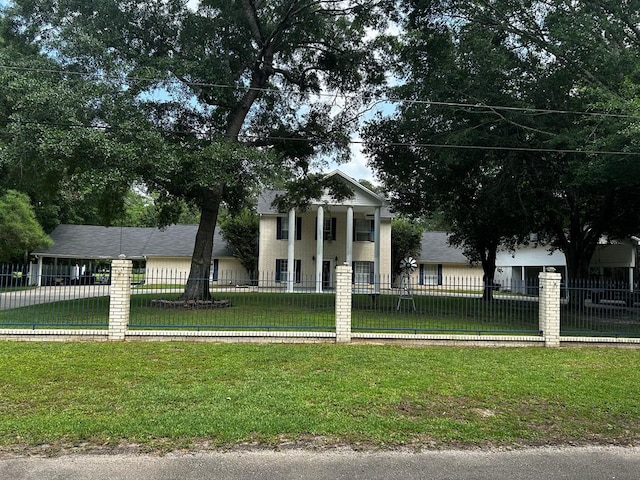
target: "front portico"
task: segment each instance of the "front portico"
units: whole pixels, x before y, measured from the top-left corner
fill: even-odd
[[[268,279],[271,271],[275,281],[285,286],[287,291],[294,291],[297,285],[304,283],[307,288],[313,283],[316,293],[332,287],[335,281],[335,266],[343,264],[352,265],[354,272],[353,281],[357,284],[365,284],[375,292],[379,292],[380,279],[390,275],[391,262],[390,253],[391,221],[392,215],[389,211],[385,199],[339,171],[335,171],[328,175],[336,176],[353,190],[353,197],[337,205],[328,194],[313,202],[305,212],[299,212],[293,209],[286,213],[275,211],[271,203],[281,192],[273,191],[265,192],[260,196],[258,210],[260,217],[260,235],[259,268],[261,279]]]

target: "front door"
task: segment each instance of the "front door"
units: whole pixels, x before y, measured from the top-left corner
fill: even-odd
[[[331,287],[331,261],[329,260],[323,260],[322,269],[322,284],[323,288],[327,288]]]

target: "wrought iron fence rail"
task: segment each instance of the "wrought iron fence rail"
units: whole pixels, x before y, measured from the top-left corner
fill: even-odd
[[[389,281],[382,279],[379,283],[370,285],[369,290],[359,289],[354,295],[352,329],[356,331],[375,331],[419,333],[503,334],[515,334],[540,335],[537,297],[510,291],[501,293],[496,284],[486,289],[480,278],[446,277],[441,279],[440,285],[419,285],[402,278]],[[537,284],[522,287],[529,292],[537,291]]]
[[[214,279],[204,279],[209,285],[211,301],[186,302],[180,298],[187,279],[183,276],[172,277],[171,272],[152,272],[154,281],[134,288],[135,293],[131,298],[131,310],[130,325],[131,329],[245,330],[276,331],[335,331],[335,321],[334,317],[335,301],[334,295],[327,293],[316,293],[315,278],[299,278],[293,285],[293,291],[287,291],[287,283],[278,281],[269,274],[255,279],[221,274]]]
[[[109,296],[108,287],[89,283],[69,282],[62,284],[46,285],[46,278],[38,275],[33,265],[0,265],[0,328],[26,328],[34,330],[44,328],[64,329],[108,328]]]
[[[584,336],[640,337],[640,298],[637,289],[627,283],[598,280],[574,280],[564,285],[565,301],[561,304],[560,329],[562,335]]]
[[[192,308],[179,300],[187,280],[186,276],[169,270],[160,272],[136,272],[131,278],[131,312],[129,328],[136,329],[196,330],[335,331],[335,294],[331,278],[324,278],[319,285],[314,276],[298,276],[289,284],[284,273],[267,273],[255,278],[247,278],[223,273],[205,280],[214,301],[229,301],[227,306]],[[480,278],[443,277],[437,285],[421,285],[415,276],[409,283],[382,277],[377,283],[353,283],[352,310],[352,330],[360,332],[381,332],[539,335],[537,282],[505,281],[486,290]],[[41,280],[26,265],[0,265],[0,328],[107,328],[109,319],[109,285],[93,282],[74,282],[37,287]],[[561,335],[577,336],[640,337],[640,295],[627,284],[597,281],[572,281],[561,286]],[[176,303],[173,307],[152,304],[158,299]]]

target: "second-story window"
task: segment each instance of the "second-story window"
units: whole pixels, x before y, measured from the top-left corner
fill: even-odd
[[[289,221],[288,217],[277,217],[276,235],[276,239],[280,239],[285,240],[289,238]],[[302,217],[296,217],[296,240],[301,240],[302,221]]]
[[[337,218],[323,218],[323,240],[336,240],[337,222]],[[316,232],[315,237],[317,240],[317,222],[316,225]]]
[[[354,226],[354,241],[374,241],[374,221],[367,219],[356,219]]]

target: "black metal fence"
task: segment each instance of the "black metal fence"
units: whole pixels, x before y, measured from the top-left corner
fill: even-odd
[[[109,286],[86,282],[53,282],[48,285],[43,276],[38,276],[33,265],[0,265],[0,328],[107,328],[108,324],[109,296]],[[42,286],[38,287],[39,282]]]
[[[413,333],[517,334],[540,335],[538,315],[537,283],[526,284],[523,291],[533,293],[514,293],[510,288],[504,289],[496,283],[486,288],[481,279],[475,278],[451,277],[443,278],[431,285],[413,284],[410,279],[399,277],[393,282],[383,280],[378,284],[354,285],[352,320],[352,331]]]
[[[181,297],[187,280],[186,275],[170,271],[151,273],[138,271],[131,278],[131,309],[129,325],[130,329],[309,331],[335,331],[335,308],[334,279],[329,276],[322,279],[320,294],[315,277],[297,277],[289,284],[284,272],[263,274],[253,279],[217,272],[215,278],[202,280],[212,297],[202,302],[184,302]],[[354,275],[352,306],[352,328],[353,332],[444,333],[540,335],[538,315],[538,282],[505,281],[487,288],[476,278],[443,278],[426,285],[407,279],[387,279],[374,283]],[[49,285],[36,275],[31,265],[0,265],[0,328],[108,328],[109,286],[101,281],[54,282]],[[561,335],[640,337],[640,296],[626,284],[590,281],[573,282],[561,286]]]
[[[313,277],[298,277],[293,284],[293,291],[288,291],[288,285],[283,276],[265,274],[253,279],[220,272],[214,279],[201,280],[204,284],[209,286],[210,298],[202,301],[185,301],[182,297],[187,279],[186,275],[175,272],[148,272],[151,283],[145,281],[133,286],[129,327],[133,329],[229,330],[288,331],[335,331],[335,296],[332,292],[316,293],[316,283]]]
[[[561,335],[584,336],[609,336],[636,337],[640,336],[640,292],[631,288],[628,283],[599,280],[574,280],[563,286],[561,296]]]

